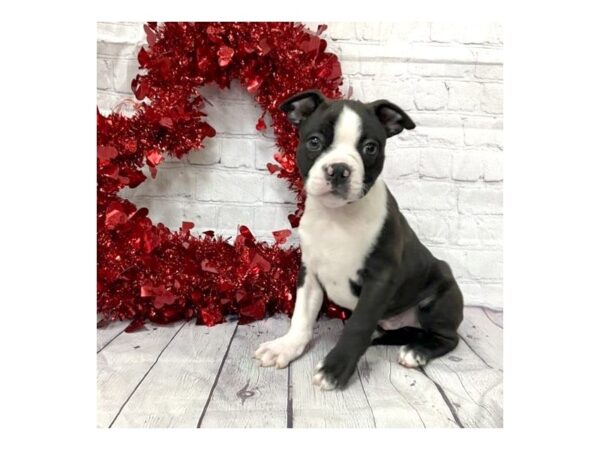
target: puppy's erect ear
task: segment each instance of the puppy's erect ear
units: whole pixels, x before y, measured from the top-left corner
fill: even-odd
[[[291,97],[284,101],[279,107],[282,111],[286,113],[289,121],[297,126],[314,112],[320,104],[326,100],[324,96],[319,91],[313,90],[302,92]]]
[[[398,134],[405,129],[411,130],[415,128],[415,125],[411,118],[398,106],[386,100],[379,100],[366,105],[370,107],[384,127],[388,137]]]

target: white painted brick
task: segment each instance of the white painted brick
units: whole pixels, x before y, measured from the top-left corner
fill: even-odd
[[[159,170],[163,168],[183,168],[187,170],[189,166],[189,162],[187,160],[184,154],[181,159],[173,155],[165,154],[163,156],[164,158],[160,165]]]
[[[355,25],[356,37],[361,40],[378,41],[386,41],[390,39],[392,35],[394,24],[389,22],[357,22]]]
[[[424,176],[436,178],[448,178],[450,175],[452,153],[449,149],[435,148],[423,148],[420,153],[420,160],[419,173]]]
[[[428,22],[402,20],[404,21],[393,22],[389,39],[391,43],[402,43],[406,42],[410,43],[419,42],[426,42],[430,40],[430,34],[431,24]],[[376,27],[370,26],[365,21],[366,26],[369,28],[374,28]]]
[[[357,40],[358,36],[356,27],[356,23],[350,22],[327,22],[327,29],[325,33],[333,40]]]
[[[162,223],[173,231],[177,231],[180,227],[183,221],[188,221],[194,223],[195,227],[192,232],[197,234],[208,229],[217,229],[217,214],[219,207],[177,198],[159,197],[151,197],[138,195],[133,197],[125,195],[121,193],[120,197],[127,198],[139,208],[148,208],[149,211],[148,216],[155,224]]]
[[[503,302],[503,293],[502,284],[497,282],[490,282],[468,281],[463,279],[459,281],[459,286],[463,295],[465,305],[471,305],[484,306],[494,308],[498,308]]]
[[[363,43],[358,43],[354,41],[342,40],[336,40],[341,51],[339,55],[343,59],[347,58],[354,59],[377,59],[384,56],[389,57],[399,57],[401,50],[393,51],[377,43],[371,43],[367,44]]]
[[[470,115],[463,118],[465,128],[471,128],[492,129],[501,130],[503,127],[503,120],[501,116],[490,116],[474,115]]]
[[[473,64],[477,62],[494,63],[502,63],[502,52],[496,49],[483,49],[487,51],[460,45],[447,46],[431,45],[431,43],[404,43],[400,42],[372,43],[339,41],[341,59],[361,59],[365,60],[372,59],[376,60],[392,58],[403,61],[431,63],[436,62],[441,64],[452,63],[464,63]]]
[[[381,65],[380,63],[368,61],[356,60],[343,60],[345,61],[340,61],[342,69],[346,82],[352,85],[356,82],[354,78],[358,76],[372,76],[376,75],[376,71]]]
[[[458,211],[461,213],[484,214],[502,214],[503,206],[503,191],[497,188],[481,187],[473,188],[459,188],[458,193]]]
[[[495,84],[488,84],[483,85],[483,91],[481,103],[481,107],[482,111],[489,113],[497,114],[501,114],[503,111],[503,90],[502,85],[494,83]]]
[[[418,210],[455,210],[457,201],[456,188],[453,184],[434,181],[391,181],[388,185],[398,204],[401,209]]]
[[[117,92],[130,93],[132,92],[131,83],[138,73],[138,65],[137,60],[127,59],[119,59],[113,61],[113,68],[114,74],[113,76],[114,88]]]
[[[483,250],[479,251],[469,251],[465,263],[466,268],[470,276],[474,279],[502,279],[503,270],[502,257],[503,259],[502,251],[494,250]]]
[[[176,231],[179,229],[184,218],[185,205],[184,202],[178,199],[137,196],[131,200],[138,208],[149,208],[148,217],[152,220],[154,224],[162,223],[170,229]]]
[[[472,49],[461,46],[434,46],[429,43],[411,45],[407,49],[406,54],[409,59],[422,62],[434,62],[444,64],[449,62],[456,63],[473,63],[475,60]]]
[[[467,246],[479,248],[485,246],[489,246],[502,247],[503,237],[503,218],[500,216],[495,216],[487,215],[483,216],[471,215],[458,215],[457,226],[453,231],[453,237],[452,241],[457,244]]]
[[[107,91],[97,91],[97,106],[101,114],[105,116],[109,115],[119,104],[125,101],[134,101],[134,97],[133,94],[129,94],[129,95],[106,90]],[[121,114],[131,117],[135,111],[131,108],[127,110],[121,110]]]
[[[104,59],[98,58],[97,61],[97,88],[104,90],[113,88],[113,82],[112,61]]]
[[[483,176],[484,169],[483,168],[483,160],[481,152],[475,150],[471,151],[454,152],[453,156],[452,165],[452,178],[461,181],[475,181],[479,179]]]
[[[262,201],[263,191],[263,176],[259,174],[235,171],[221,171],[203,170],[198,174],[196,186],[196,199],[205,201],[210,200],[214,201],[229,202],[254,203]]]
[[[218,212],[221,206],[212,205],[199,202],[192,202],[185,205],[183,220],[192,222],[195,226],[192,231],[195,234],[199,235],[202,231],[211,230],[217,230],[219,229],[217,225]]]
[[[253,101],[252,97],[241,85],[237,80],[231,83],[230,88],[221,89],[214,84],[203,86],[200,90],[201,95],[207,100],[204,111],[207,115],[206,120],[214,127],[217,132],[217,136],[220,134],[245,134],[258,135],[256,128],[256,123],[262,112],[260,106]]]
[[[503,134],[502,130],[493,129],[465,128],[464,129],[464,141],[467,146],[489,146],[503,149]]]
[[[126,22],[97,22],[97,40],[120,43],[136,43],[145,40],[145,36],[142,23]]]
[[[134,189],[125,188],[121,191],[124,198],[135,198],[144,196],[153,197],[162,197],[186,199],[192,199],[195,188],[196,174],[185,167],[183,162],[180,162],[179,166],[159,166],[156,177],[152,179],[146,166],[143,171],[147,177],[143,183]]]
[[[102,41],[97,41],[97,56],[102,58],[121,59],[136,60],[139,49],[143,46],[143,42],[135,43],[114,42]]]
[[[499,64],[488,65],[484,64],[478,64],[475,68],[475,72],[474,74],[476,78],[488,80],[503,80],[503,66]]]
[[[252,230],[255,228],[254,223],[254,217],[253,208],[243,205],[221,205],[218,210],[217,223],[217,229],[227,229],[236,228],[240,225],[246,225]]]
[[[223,139],[221,142],[222,146],[221,157],[221,164],[227,167],[240,167],[253,168],[255,164],[255,147],[253,139],[249,138],[233,138],[231,139]]]
[[[189,163],[195,165],[210,165],[218,163],[221,158],[221,152],[222,140],[218,138],[209,138],[202,141],[203,148],[191,151],[187,156]]]
[[[210,103],[216,106],[222,101],[227,102],[249,102],[253,97],[243,88],[238,80],[232,80],[229,87],[221,89],[219,86],[214,83],[202,86],[199,90],[201,95]]]
[[[468,257],[469,253],[466,249],[460,249],[452,248],[447,246],[435,245],[428,245],[428,247],[434,256],[439,259],[446,262],[450,265],[452,272],[458,281],[466,279],[470,281],[472,279],[466,265],[466,261]]]
[[[474,111],[479,109],[482,96],[482,87],[480,83],[462,82],[448,81],[447,84],[449,90],[448,105],[448,109],[452,110],[467,111]]]
[[[421,42],[429,39],[430,28],[429,23],[425,22],[409,21],[403,21],[399,22],[359,22],[338,26],[332,29],[327,30],[335,39],[356,39],[368,41],[385,41],[399,43]]]
[[[423,211],[416,211],[414,217],[417,223],[416,228],[418,230],[417,235],[419,239],[426,243],[442,244],[447,243],[450,239],[450,221],[446,213],[431,213]]]
[[[386,99],[396,104],[406,111],[410,111],[414,109],[414,99],[415,85],[414,81],[408,80],[399,80],[395,81],[385,80],[357,80],[354,90],[353,99],[368,102],[374,101],[380,99]]]
[[[288,215],[294,213],[296,206],[294,205],[283,204],[281,205],[264,205],[253,208],[254,214],[254,226],[256,230],[268,236],[273,231],[284,229],[292,229],[288,219]]]
[[[422,110],[439,110],[446,107],[448,100],[448,91],[444,82],[440,81],[422,81],[417,84],[414,98],[417,109]]]
[[[396,180],[401,177],[417,173],[419,165],[419,149],[409,148],[394,148],[386,147],[385,160],[382,175],[385,180]]]
[[[502,48],[480,47],[474,47],[470,49],[474,58],[475,64],[501,64],[503,60],[503,52]]]
[[[431,24],[431,40],[435,42],[456,42],[468,44],[501,44],[503,40],[502,37],[502,28],[500,24],[478,23],[472,23],[468,24],[460,23],[451,23],[435,22]]]
[[[234,243],[234,239],[238,234],[238,229],[237,227],[233,227],[231,228],[219,229],[217,233],[226,239],[228,239],[230,243]]]
[[[408,63],[407,68],[408,72],[411,74],[423,77],[463,78],[467,78],[471,76],[475,70],[473,65],[463,64],[450,64],[428,63]]]
[[[375,76],[379,79],[394,77],[398,77],[406,74],[408,70],[408,66],[406,62],[393,60],[383,63],[381,61],[371,60],[352,60],[341,62],[343,74],[348,77],[349,82],[352,83],[354,77],[371,77]]]
[[[266,170],[267,163],[277,164],[273,156],[279,151],[275,139],[266,138],[261,136],[254,139],[255,149],[255,160],[254,164],[256,169],[262,170]]]
[[[429,127],[417,129],[417,132],[426,136],[428,144],[440,146],[462,146],[464,143],[464,135],[463,128],[449,127]]]
[[[443,111],[439,112],[415,111],[410,114],[417,127],[432,128],[455,128],[462,129],[463,123],[463,118],[458,114],[450,113]]]
[[[288,188],[286,180],[277,177],[276,174],[264,174],[264,201],[268,203],[285,203],[296,204],[296,196]]]
[[[494,182],[503,180],[503,152],[488,152],[484,160],[484,177],[485,181],[490,181]]]
[[[388,139],[386,146],[386,152],[390,152],[394,149],[415,148],[428,145],[428,137],[426,133],[427,131],[417,123],[416,126],[418,128],[411,130],[405,130],[400,134]]]
[[[261,107],[249,101],[242,103],[232,103],[221,101],[212,105],[206,104],[204,111],[207,114],[206,121],[216,130],[217,134],[228,134],[232,135],[247,134],[255,135],[259,133],[256,129],[256,123],[262,113]]]

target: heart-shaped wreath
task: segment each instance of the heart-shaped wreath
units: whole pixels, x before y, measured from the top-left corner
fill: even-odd
[[[146,179],[140,168],[147,164],[154,178],[165,153],[179,158],[194,149],[201,149],[204,138],[215,136],[215,131],[204,119],[203,106],[205,101],[198,88],[212,82],[225,89],[236,78],[264,110],[256,125],[258,131],[266,130],[265,115],[270,114],[279,152],[275,156],[276,164],[267,164],[268,171],[286,180],[290,188],[297,195],[298,209],[289,217],[292,227],[296,227],[303,210],[302,180],[295,165],[296,131],[277,107],[284,99],[302,90],[319,88],[327,97],[340,98],[341,70],[337,56],[325,51],[326,43],[319,36],[326,27],[320,25],[316,35],[297,23],[148,23],[144,27],[149,45],[138,52],[139,65],[146,73],[135,76],[131,88],[139,101],[131,118],[113,112],[107,117],[97,114],[97,309],[102,315],[101,324],[113,320],[133,319],[126,331],[133,331],[141,327],[146,319],[161,324],[196,317],[199,324],[213,325],[224,321],[226,316],[236,315],[243,324],[279,312],[292,314],[300,252],[297,247],[281,248],[291,230],[273,231],[276,244],[258,243],[247,227],[241,225],[233,243],[207,230],[199,238],[190,234],[193,223],[183,222],[179,231],[173,232],[162,224],[153,225],[146,208],[137,209],[135,205],[117,195],[124,186],[134,188]],[[345,317],[345,312],[328,302],[325,307],[330,316]]]

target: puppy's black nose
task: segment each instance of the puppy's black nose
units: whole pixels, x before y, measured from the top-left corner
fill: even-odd
[[[341,163],[335,163],[322,168],[324,169],[327,181],[329,181],[334,185],[343,183],[347,181],[351,173],[351,168],[347,164]]]

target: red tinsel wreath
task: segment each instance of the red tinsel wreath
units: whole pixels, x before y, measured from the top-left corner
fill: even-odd
[[[200,238],[190,234],[193,223],[184,222],[178,232],[172,232],[162,224],[153,225],[146,208],[137,209],[135,205],[117,195],[124,186],[134,188],[146,179],[140,168],[147,163],[154,178],[165,154],[181,157],[192,150],[201,148],[204,139],[215,136],[215,131],[206,120],[206,114],[202,112],[205,100],[199,93],[199,87],[213,82],[224,89],[236,78],[264,110],[256,125],[258,131],[266,130],[265,113],[270,113],[279,151],[275,156],[276,164],[268,164],[268,170],[287,180],[289,187],[297,194],[298,208],[289,218],[292,227],[296,227],[303,210],[302,182],[295,164],[296,132],[277,107],[286,98],[302,90],[317,88],[330,98],[340,98],[341,70],[337,56],[325,52],[326,42],[318,36],[326,27],[320,26],[316,35],[298,23],[149,23],[144,27],[149,45],[138,52],[138,61],[145,74],[138,74],[132,82],[132,89],[139,102],[132,118],[112,112],[107,118],[97,113],[97,310],[102,316],[101,324],[114,320],[133,319],[126,331],[133,331],[143,326],[145,319],[161,324],[196,317],[199,324],[213,325],[224,321],[227,316],[237,316],[240,323],[247,323],[278,312],[292,314],[300,253],[297,247],[284,248],[280,246],[291,233],[288,229],[273,232],[277,244],[258,243],[247,227],[241,226],[233,242],[206,230]],[[325,308],[330,316],[345,317],[346,312],[327,302]]]

